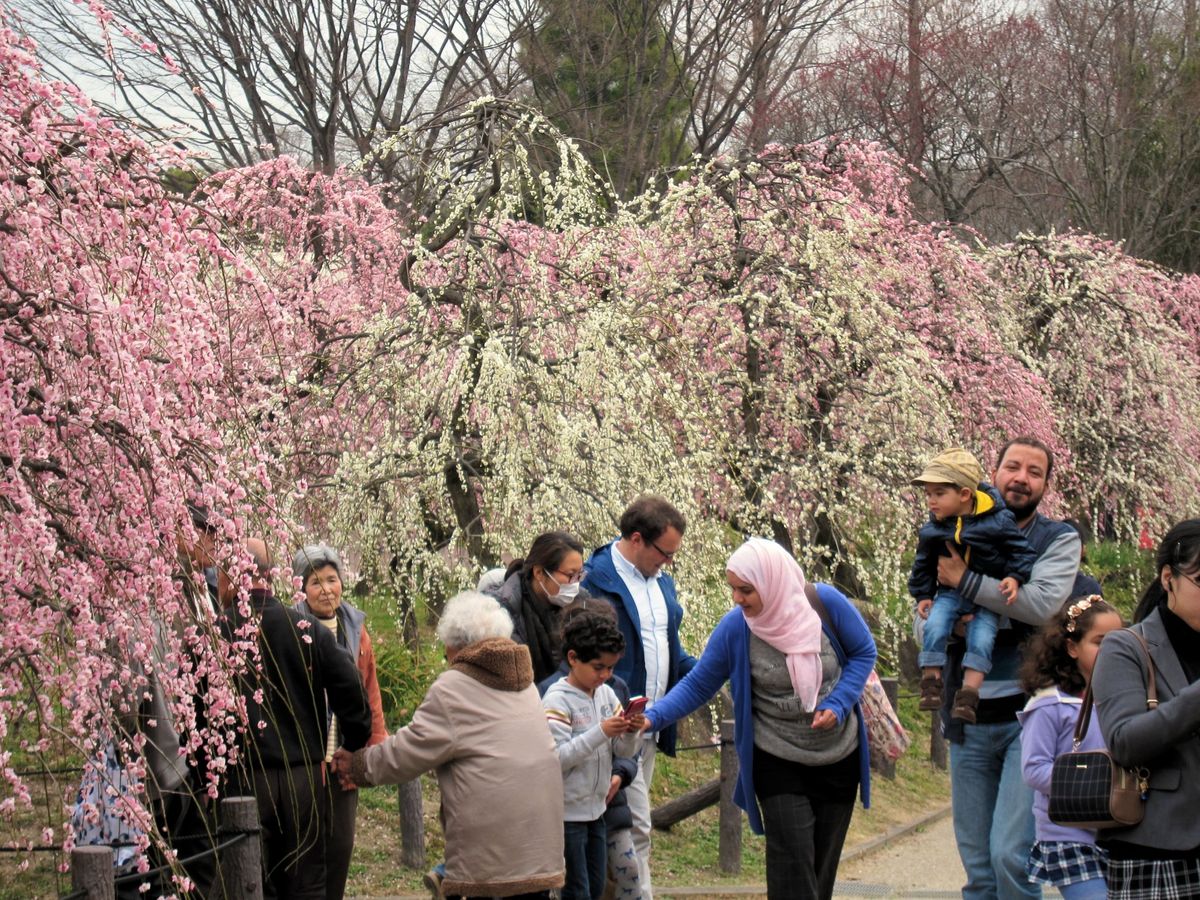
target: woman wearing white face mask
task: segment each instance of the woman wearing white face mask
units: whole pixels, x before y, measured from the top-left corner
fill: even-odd
[[[574,602],[579,595],[579,583],[583,573],[583,544],[571,534],[561,531],[551,531],[536,536],[525,559],[514,560],[508,567],[506,580],[494,595],[508,611],[514,622],[513,640],[528,647],[533,665],[535,684],[557,671],[561,650],[560,627],[562,609]]]

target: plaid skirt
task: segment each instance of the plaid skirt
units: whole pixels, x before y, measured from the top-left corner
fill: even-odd
[[[1109,861],[1108,878],[1108,900],[1176,900],[1180,898],[1200,897],[1200,860],[1191,859],[1159,860],[1115,859]]]
[[[1033,846],[1026,868],[1027,877],[1032,882],[1061,886],[1097,879],[1104,879],[1109,864],[1106,852],[1095,845],[1076,842],[1061,842],[1037,841]]]

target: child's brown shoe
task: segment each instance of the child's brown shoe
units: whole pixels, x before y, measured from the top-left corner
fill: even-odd
[[[927,673],[922,676],[920,683],[920,696],[919,709],[925,711],[936,710],[941,707],[943,694],[943,682],[940,673]]]
[[[970,724],[976,724],[976,710],[979,700],[979,693],[977,689],[969,687],[963,687],[956,692],[953,703],[951,717],[954,720]]]

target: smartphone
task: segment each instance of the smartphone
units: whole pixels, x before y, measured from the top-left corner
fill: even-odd
[[[630,698],[629,706],[624,710],[623,717],[628,719],[643,713],[648,703],[647,697],[641,696],[635,696]]]

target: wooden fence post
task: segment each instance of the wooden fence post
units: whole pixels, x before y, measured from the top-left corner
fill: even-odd
[[[112,848],[105,846],[78,846],[72,850],[70,860],[72,876],[72,887],[74,891],[86,891],[87,900],[115,900],[114,857]]]
[[[944,772],[948,767],[947,748],[945,739],[942,734],[941,723],[941,710],[936,710],[931,713],[930,754],[930,760],[933,765]]]
[[[719,803],[721,799],[722,781],[719,777],[681,796],[662,804],[651,811],[651,823],[653,828],[666,831],[679,822],[711,806]]]
[[[742,832],[741,811],[734,802],[733,798],[738,777],[739,767],[734,738],[734,720],[722,720],[721,725],[721,754],[719,836],[719,866],[721,871],[727,873],[740,873],[742,853]]]
[[[257,803],[254,797],[231,797],[221,800],[220,813],[219,840],[223,842],[239,834],[246,834],[245,838],[222,851],[217,863],[228,900],[259,900],[263,898],[261,838]]]
[[[419,776],[398,786],[398,797],[401,840],[400,863],[407,868],[421,870],[425,865],[425,842],[421,780]]]

